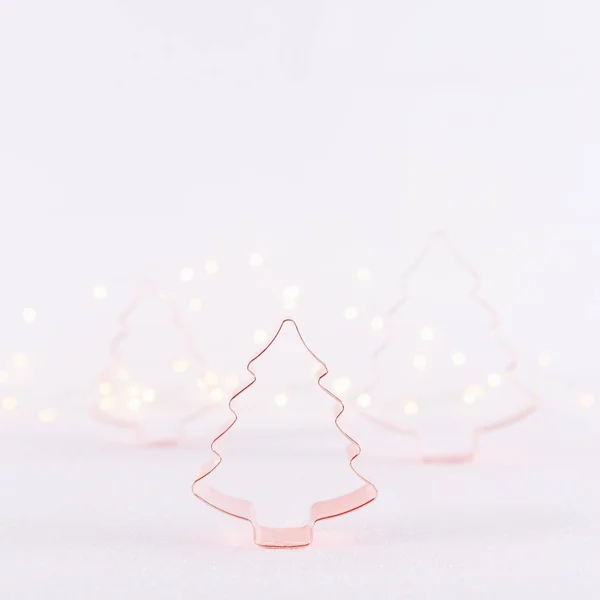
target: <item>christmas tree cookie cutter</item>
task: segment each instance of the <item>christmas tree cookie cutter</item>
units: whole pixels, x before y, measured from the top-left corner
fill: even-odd
[[[482,286],[480,276],[458,250],[444,231],[438,231],[433,233],[417,258],[401,276],[402,295],[387,312],[386,319],[390,323],[410,298],[410,280],[436,245],[440,243],[444,245],[459,267],[468,274],[473,282],[470,295],[474,302],[489,315],[489,332],[497,347],[505,353],[507,358],[502,375],[509,381],[511,385],[528,399],[528,405],[513,414],[475,426],[471,436],[470,443],[466,451],[455,454],[438,454],[428,455],[423,451],[419,428],[399,425],[367,408],[361,409],[360,413],[364,418],[385,430],[398,434],[415,438],[419,458],[422,462],[433,463],[462,463],[472,461],[475,457],[480,436],[486,433],[503,429],[523,421],[536,412],[539,407],[539,397],[514,376],[518,363],[518,357],[513,347],[497,334],[500,324],[499,313],[479,294]],[[371,396],[376,396],[374,391],[377,386],[378,370],[378,359],[393,343],[393,327],[390,327],[385,338],[372,356],[372,370],[374,378],[364,391]]]
[[[120,346],[131,334],[129,320],[132,315],[141,305],[145,297],[152,296],[158,299],[167,309],[172,327],[182,335],[184,349],[187,355],[197,367],[203,362],[201,357],[196,350],[192,334],[183,322],[176,303],[160,290],[154,282],[147,280],[140,280],[135,283],[133,296],[131,300],[117,317],[117,332],[110,341],[108,363],[102,372],[99,383],[110,381],[112,372],[120,361]],[[184,429],[187,424],[197,419],[213,408],[212,404],[201,405],[176,419],[174,431],[167,437],[155,439],[149,437],[144,427],[143,421],[132,417],[128,418],[103,408],[102,400],[93,402],[91,408],[92,417],[98,421],[118,428],[129,429],[134,431],[138,444],[145,446],[171,446],[179,444],[184,436]]]
[[[308,346],[303,338],[295,321],[286,317],[282,322],[272,339],[260,352],[251,359],[246,368],[253,380],[232,396],[229,402],[229,409],[234,417],[212,441],[210,448],[215,458],[202,467],[192,485],[192,491],[196,497],[219,511],[246,521],[253,525],[254,541],[258,546],[284,548],[307,546],[312,542],[314,527],[317,522],[352,512],[372,502],[377,497],[377,489],[372,483],[358,472],[354,466],[354,462],[361,452],[359,444],[343,430],[339,423],[339,419],[345,409],[343,402],[320,382],[328,373],[327,367]],[[286,323],[292,324],[305,349],[323,367],[317,375],[318,386],[339,404],[339,410],[335,416],[335,424],[338,430],[348,441],[347,453],[350,467],[357,477],[364,482],[362,486],[347,494],[311,504],[308,524],[298,527],[268,527],[260,525],[256,520],[254,507],[252,501],[227,495],[208,485],[205,480],[222,462],[222,458],[217,449],[218,442],[237,422],[238,416],[232,407],[233,401],[258,380],[252,368],[254,361],[264,354],[275,341]]]

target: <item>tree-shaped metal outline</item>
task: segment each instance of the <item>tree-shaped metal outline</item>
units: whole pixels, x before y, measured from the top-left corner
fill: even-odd
[[[476,454],[480,435],[505,428],[522,421],[536,412],[539,406],[539,397],[513,376],[518,364],[518,357],[515,351],[497,332],[500,325],[499,313],[479,294],[482,286],[480,276],[457,249],[443,230],[433,233],[419,256],[401,276],[402,294],[387,312],[387,321],[391,323],[396,315],[410,298],[410,280],[417,271],[437,243],[443,243],[447,250],[461,268],[470,275],[474,283],[469,294],[476,304],[482,308],[490,317],[489,329],[490,335],[496,346],[506,353],[508,357],[503,373],[513,387],[529,398],[529,404],[521,410],[505,418],[475,426],[468,451],[454,455],[427,455],[423,453],[418,428],[397,425],[365,408],[361,409],[360,414],[371,422],[391,432],[415,438],[420,459],[424,462],[441,463],[458,463],[472,461]],[[372,367],[373,379],[365,391],[375,396],[374,391],[377,385],[378,365],[378,358],[394,341],[393,327],[390,327],[383,341],[372,356]]]
[[[231,397],[228,406],[234,418],[211,442],[210,448],[215,457],[201,469],[192,485],[192,491],[196,497],[219,511],[251,523],[254,533],[254,541],[258,546],[273,547],[296,547],[309,545],[312,541],[316,522],[349,513],[370,503],[377,497],[377,488],[356,470],[354,462],[361,452],[359,444],[343,430],[339,423],[339,419],[345,409],[344,403],[320,382],[329,372],[327,366],[307,345],[295,321],[286,317],[269,343],[249,361],[246,368],[252,377],[251,381]],[[317,382],[320,388],[338,403],[340,408],[335,417],[335,424],[338,430],[348,441],[347,453],[350,467],[357,477],[364,482],[363,486],[345,495],[315,503],[311,505],[309,522],[305,526],[291,528],[273,527],[266,527],[258,524],[255,518],[254,507],[251,501],[227,495],[210,486],[204,481],[222,462],[222,457],[217,448],[217,443],[237,422],[238,416],[232,406],[234,400],[258,380],[252,368],[252,364],[269,349],[281,332],[286,323],[292,324],[303,345],[308,352],[322,367],[321,373],[317,375]]]
[[[198,367],[203,362],[201,357],[196,350],[192,334],[183,324],[177,305],[162,294],[154,282],[146,280],[140,280],[136,282],[133,296],[131,300],[117,318],[117,332],[111,340],[109,348],[109,362],[101,374],[100,381],[109,380],[109,374],[119,360],[121,344],[131,335],[129,320],[132,315],[139,307],[146,296],[153,296],[158,298],[168,311],[172,325],[183,337],[183,342],[186,353]],[[121,418],[101,409],[98,402],[93,402],[91,409],[92,416],[100,422],[117,427],[131,429],[135,432],[136,438],[139,444],[149,446],[177,445],[183,437],[185,425],[197,419],[213,407],[211,404],[204,405],[190,412],[177,420],[176,432],[171,438],[158,442],[150,440],[145,434],[142,422],[131,419]]]

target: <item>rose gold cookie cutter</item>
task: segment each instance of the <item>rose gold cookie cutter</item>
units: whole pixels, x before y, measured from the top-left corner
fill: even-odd
[[[101,374],[100,382],[110,380],[110,375],[116,364],[120,362],[120,347],[124,340],[131,334],[128,323],[130,317],[141,304],[144,297],[152,295],[158,298],[168,309],[173,327],[182,334],[186,353],[197,366],[204,362],[196,350],[192,334],[183,322],[176,304],[157,288],[156,284],[147,280],[141,280],[136,283],[134,294],[130,302],[117,318],[118,329],[109,346],[109,359],[108,364]],[[94,402],[91,408],[92,416],[100,422],[117,427],[134,430],[138,444],[149,446],[166,446],[177,445],[184,436],[184,429],[186,425],[200,417],[214,407],[209,404],[204,405],[177,419],[175,426],[175,432],[167,438],[158,440],[150,440],[144,430],[143,421],[117,416],[101,408],[99,402]]]
[[[472,298],[490,317],[489,331],[493,341],[509,357],[502,373],[513,387],[529,399],[529,404],[521,410],[505,418],[491,421],[475,427],[468,450],[464,453],[448,455],[427,455],[423,453],[421,441],[418,428],[397,425],[386,419],[374,414],[367,409],[361,409],[361,415],[371,422],[388,431],[415,438],[418,454],[422,462],[431,463],[461,463],[473,460],[477,452],[479,437],[483,434],[502,429],[523,421],[537,411],[539,404],[539,397],[514,376],[518,363],[518,357],[514,349],[502,338],[497,333],[500,323],[499,313],[480,294],[481,278],[454,245],[443,230],[432,234],[426,245],[416,260],[401,276],[402,296],[387,312],[387,320],[391,321],[410,298],[410,280],[437,243],[443,243],[460,268],[467,272],[473,280],[473,286],[470,292]],[[366,389],[369,394],[377,387],[378,358],[391,344],[394,338],[391,326],[384,340],[372,356],[374,379]]]
[[[214,439],[210,446],[215,458],[203,466],[192,485],[192,491],[200,500],[222,512],[249,522],[253,527],[254,541],[258,546],[285,548],[297,547],[309,545],[313,539],[313,533],[316,522],[349,513],[368,504],[376,498],[377,490],[373,484],[356,470],[353,463],[362,451],[359,444],[343,430],[339,423],[339,419],[345,409],[344,403],[320,382],[329,372],[325,363],[318,358],[305,342],[295,321],[287,317],[282,322],[272,339],[260,352],[251,359],[246,368],[253,380],[231,397],[228,407],[234,417]],[[311,504],[309,524],[298,527],[270,527],[262,526],[257,523],[253,503],[247,500],[230,496],[210,487],[204,480],[222,463],[222,458],[217,449],[217,443],[236,423],[238,416],[232,407],[233,401],[258,380],[252,368],[253,362],[266,352],[279,335],[286,323],[292,324],[302,343],[308,352],[322,367],[321,373],[317,374],[319,387],[337,402],[340,408],[335,417],[335,424],[340,433],[348,440],[347,454],[350,468],[365,485],[347,494]]]

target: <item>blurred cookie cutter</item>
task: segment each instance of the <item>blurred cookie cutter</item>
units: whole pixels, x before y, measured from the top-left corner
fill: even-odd
[[[372,483],[358,472],[353,463],[362,451],[359,444],[343,430],[339,423],[339,419],[345,409],[344,403],[320,382],[329,372],[325,363],[319,359],[306,343],[294,319],[286,318],[282,322],[272,339],[264,348],[249,361],[246,368],[253,378],[250,382],[231,397],[228,407],[234,417],[213,440],[210,446],[215,458],[202,467],[192,485],[192,491],[195,496],[207,504],[224,513],[249,522],[253,527],[254,541],[257,545],[266,547],[289,548],[309,545],[313,539],[314,526],[319,521],[339,516],[356,510],[372,502],[377,497],[377,489]],[[232,407],[233,401],[258,380],[252,368],[253,362],[266,352],[277,338],[286,323],[290,323],[294,328],[302,343],[308,352],[322,367],[321,372],[317,374],[319,387],[339,404],[339,410],[335,416],[335,424],[340,433],[348,440],[347,454],[350,468],[365,484],[348,494],[311,504],[309,523],[299,527],[268,527],[257,524],[253,503],[247,500],[227,495],[210,486],[204,480],[222,463],[222,458],[217,449],[217,443],[236,423],[238,416]]]
[[[195,348],[193,337],[188,328],[184,325],[176,304],[152,282],[147,280],[136,281],[135,289],[132,299],[122,312],[117,317],[117,332],[110,342],[108,364],[102,372],[99,382],[110,380],[112,371],[120,361],[120,346],[130,335],[129,318],[140,306],[145,296],[152,295],[159,299],[168,309],[173,327],[182,334],[186,353],[196,365],[202,364],[202,360]],[[175,430],[168,438],[150,439],[144,430],[144,421],[139,419],[130,419],[114,415],[110,411],[101,408],[100,403],[96,401],[92,404],[91,413],[94,419],[105,424],[134,431],[138,444],[146,446],[170,446],[179,444],[184,436],[184,429],[187,424],[195,420],[213,408],[213,404],[206,404],[176,419]]]
[[[528,398],[529,402],[523,409],[505,418],[492,421],[475,427],[473,431],[469,447],[464,453],[452,454],[427,455],[423,451],[418,428],[398,425],[374,413],[367,408],[362,408],[359,413],[367,420],[388,431],[402,435],[413,437],[416,442],[419,460],[428,463],[464,463],[474,459],[478,448],[479,437],[483,434],[506,428],[525,420],[539,409],[539,397],[515,377],[514,373],[518,366],[518,357],[513,347],[497,334],[500,323],[499,313],[480,295],[481,279],[477,272],[460,253],[444,231],[438,231],[433,233],[418,257],[401,276],[402,295],[387,312],[386,318],[390,323],[410,298],[410,280],[437,243],[442,243],[461,269],[468,273],[474,282],[469,295],[490,317],[489,332],[497,347],[509,357],[502,374],[512,386]],[[393,327],[390,327],[382,343],[372,356],[372,365],[373,379],[364,392],[374,395],[377,386],[378,360],[380,356],[394,342]]]

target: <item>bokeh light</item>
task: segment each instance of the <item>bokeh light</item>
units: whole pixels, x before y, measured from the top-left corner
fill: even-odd
[[[205,271],[207,275],[214,275],[218,272],[220,268],[218,262],[214,260],[207,260],[204,265]]]
[[[262,254],[258,253],[254,253],[252,254],[251,254],[248,261],[250,266],[253,267],[257,267],[262,266],[264,262],[264,258]]]
[[[15,409],[18,405],[18,399],[13,396],[8,396],[2,399],[2,406],[5,410],[9,410],[10,411]]]
[[[366,267],[361,267],[357,270],[356,274],[356,278],[358,281],[365,282],[370,281],[372,277],[372,273],[370,269]]]
[[[466,360],[466,356],[464,353],[460,352],[454,352],[451,357],[452,361],[455,366],[461,366],[465,364]]]
[[[409,401],[404,404],[404,408],[403,409],[405,414],[408,415],[413,415],[417,414],[419,409],[418,404],[414,401]]]
[[[93,287],[93,288],[92,292],[93,296],[96,300],[103,300],[107,298],[108,296],[108,290],[106,286],[102,284],[98,284]]]
[[[198,297],[191,297],[188,303],[188,306],[189,310],[193,312],[197,312],[201,310],[202,308],[202,299]]]
[[[56,421],[58,417],[58,413],[56,409],[50,408],[46,408],[38,411],[38,421],[45,423],[51,423]]]
[[[415,369],[419,370],[423,370],[426,368],[427,364],[427,359],[424,355],[420,354],[418,354],[413,357],[413,365]]]
[[[22,310],[22,317],[23,321],[27,324],[33,324],[35,321],[37,317],[37,313],[35,309],[29,307]]]
[[[194,271],[193,268],[189,267],[183,267],[180,271],[180,280],[183,282],[189,282],[193,279],[194,275]]]
[[[426,341],[432,341],[434,338],[435,334],[434,330],[430,327],[423,327],[420,332],[420,336],[421,340]]]
[[[359,407],[365,408],[371,405],[372,401],[371,396],[367,393],[363,393],[358,396],[356,401]]]
[[[356,319],[358,315],[358,311],[356,307],[352,306],[349,306],[345,308],[344,313],[343,312],[344,316],[347,320],[352,320]]]
[[[277,393],[274,399],[275,404],[279,407],[283,407],[287,404],[289,400],[287,396],[286,395],[282,393]]]

